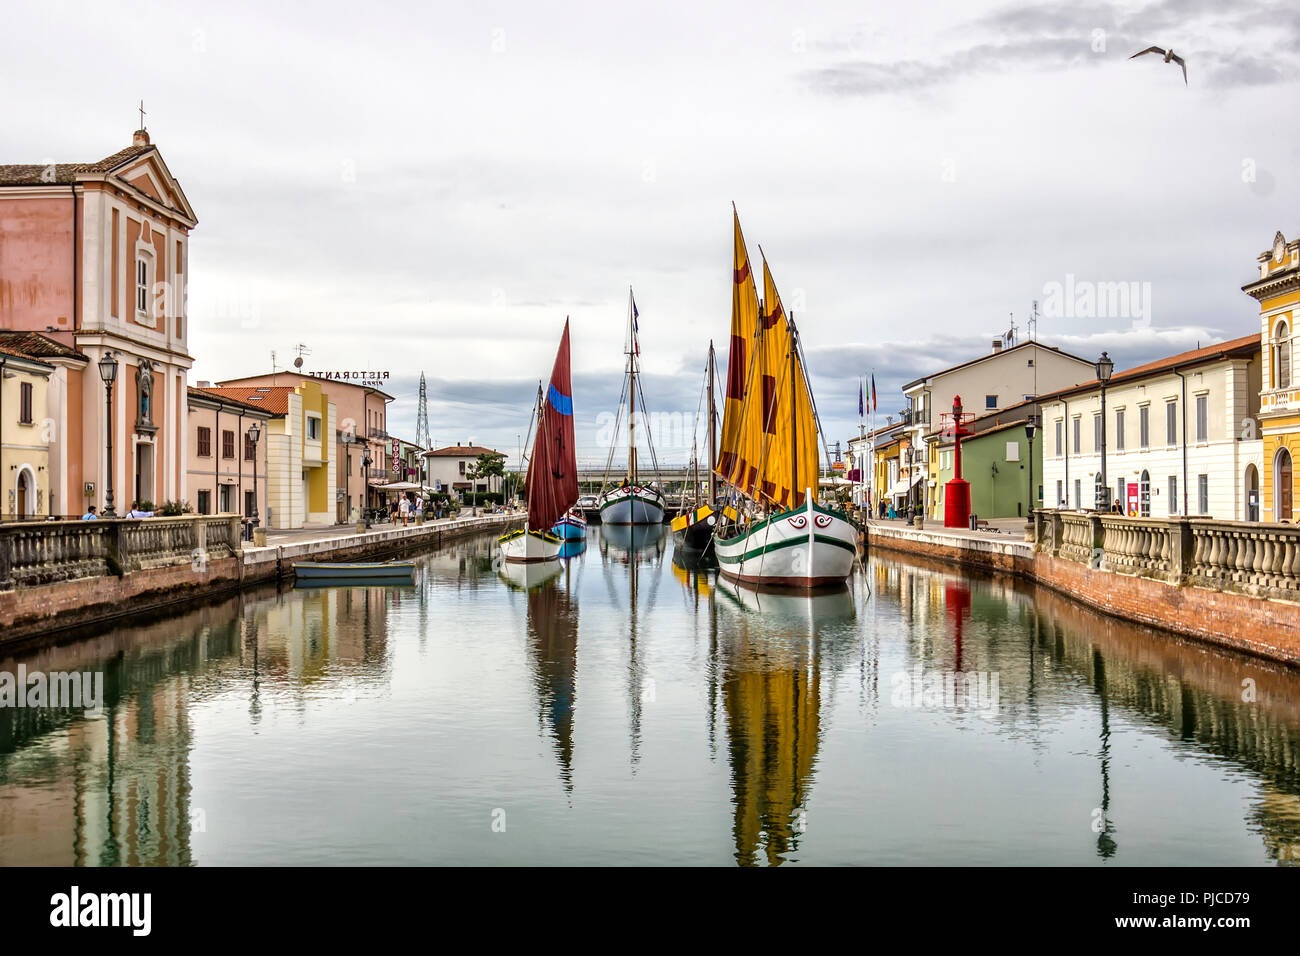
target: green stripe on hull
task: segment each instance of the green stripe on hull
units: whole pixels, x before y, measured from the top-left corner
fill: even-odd
[[[720,539],[722,544],[727,544],[738,541],[757,532],[773,522],[789,517],[808,512],[806,504],[769,517],[746,529],[744,533],[728,539]],[[861,530],[857,524],[846,513],[821,507],[814,502],[811,509],[816,513],[826,514],[845,522],[857,530]]]
[[[719,548],[715,548],[719,561],[730,564],[740,563],[766,553],[789,547],[807,543],[807,536],[802,536],[764,545],[738,556],[730,556],[723,554]],[[820,535],[814,535],[814,542],[832,545],[845,549],[856,554],[855,546],[839,539]],[[721,542],[726,545],[732,542]]]

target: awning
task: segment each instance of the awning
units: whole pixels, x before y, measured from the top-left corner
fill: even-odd
[[[910,478],[901,478],[892,485],[888,491],[885,497],[892,497],[905,494],[918,482],[922,480],[923,475],[918,474]]]
[[[396,482],[387,484],[372,486],[374,490],[399,492],[404,491],[416,491],[421,490],[422,486],[418,483],[412,482]]]

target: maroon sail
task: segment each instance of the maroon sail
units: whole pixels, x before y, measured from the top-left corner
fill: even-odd
[[[526,490],[528,502],[528,528],[535,531],[549,531],[577,500],[579,493],[574,432],[570,362],[569,327],[567,319],[553,368],[549,386],[543,399],[537,434],[526,478]]]

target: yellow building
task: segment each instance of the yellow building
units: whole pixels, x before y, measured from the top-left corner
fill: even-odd
[[[6,520],[43,517],[49,515],[50,497],[49,445],[53,437],[53,426],[48,407],[48,392],[53,366],[17,351],[0,351],[0,480],[3,484],[3,494],[0,498],[0,512]]]
[[[1296,514],[1295,457],[1300,454],[1300,384],[1296,380],[1294,349],[1296,314],[1300,301],[1300,240],[1287,241],[1279,231],[1271,248],[1259,256],[1259,278],[1242,288],[1260,303],[1261,317],[1262,388],[1260,398],[1260,436],[1246,435],[1242,438],[1263,437],[1263,473],[1261,477],[1261,519],[1266,522],[1294,521]],[[1242,429],[1254,427],[1248,421]]]
[[[288,529],[332,525],[336,519],[336,495],[331,467],[336,429],[336,407],[323,392],[319,381],[305,378],[294,387],[250,385],[211,387],[202,390],[212,395],[229,397],[267,410],[270,414],[266,433],[267,477],[265,526],[276,529]]]

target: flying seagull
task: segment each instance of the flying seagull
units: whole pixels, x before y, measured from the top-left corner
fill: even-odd
[[[1187,82],[1187,72],[1185,60],[1179,56],[1171,49],[1167,51],[1157,46],[1152,46],[1133,55],[1129,58],[1135,58],[1142,55],[1152,53],[1158,54],[1162,56],[1165,63],[1174,62],[1178,64],[1182,69],[1186,86]]]

